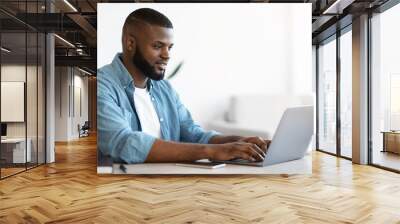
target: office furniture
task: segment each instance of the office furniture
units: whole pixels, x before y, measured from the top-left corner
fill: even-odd
[[[382,152],[390,152],[398,154],[400,154],[400,131],[384,131],[380,133],[384,134],[383,135],[383,148]]]
[[[90,124],[89,126],[89,121],[85,121],[84,125],[80,126],[80,124],[78,124],[78,128],[79,138],[82,137],[87,137],[89,134]]]
[[[7,164],[18,164],[22,163],[23,164],[26,162],[31,162],[32,153],[31,152],[31,148],[32,142],[30,138],[24,139],[26,138],[8,138],[6,139],[2,139],[1,142],[1,159],[5,161],[4,163]],[[25,144],[27,144],[26,151],[25,148]]]

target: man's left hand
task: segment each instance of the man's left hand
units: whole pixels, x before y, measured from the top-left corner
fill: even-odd
[[[266,153],[267,150],[271,142],[270,140],[262,139],[261,137],[253,136],[251,137],[244,137],[239,140],[240,141],[250,143],[256,144],[258,147]]]

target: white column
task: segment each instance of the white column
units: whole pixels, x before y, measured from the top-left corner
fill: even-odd
[[[361,164],[368,164],[368,81],[368,27],[368,15],[362,15],[359,17],[354,19],[352,25],[352,78],[352,92],[353,96],[352,105],[352,159],[354,163]]]
[[[55,46],[54,41],[54,34],[47,34],[46,39],[46,43],[47,47],[46,56],[47,65],[46,72],[46,86],[47,84],[46,93],[46,125],[46,163],[51,163],[55,161],[55,148],[54,144],[55,122],[55,69],[54,71],[55,65],[55,57],[54,50]]]
[[[50,33],[46,35],[46,163],[50,163],[55,162],[55,147],[54,143],[55,123],[55,47],[54,34]],[[47,12],[54,12],[54,7],[50,1],[46,1]]]

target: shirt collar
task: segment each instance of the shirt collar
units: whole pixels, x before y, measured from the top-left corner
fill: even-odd
[[[133,89],[135,89],[134,81],[131,75],[128,71],[124,65],[122,61],[122,53],[117,53],[114,58],[112,62],[112,65],[114,69],[116,72],[117,76],[119,79],[124,88],[126,88],[130,85],[132,85]],[[153,87],[153,82],[149,77],[147,80],[147,89],[150,91]]]

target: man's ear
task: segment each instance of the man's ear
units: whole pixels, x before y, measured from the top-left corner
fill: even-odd
[[[137,42],[135,37],[132,35],[128,34],[124,37],[126,38],[125,41],[127,50],[131,52],[135,52],[136,50],[136,46]]]

